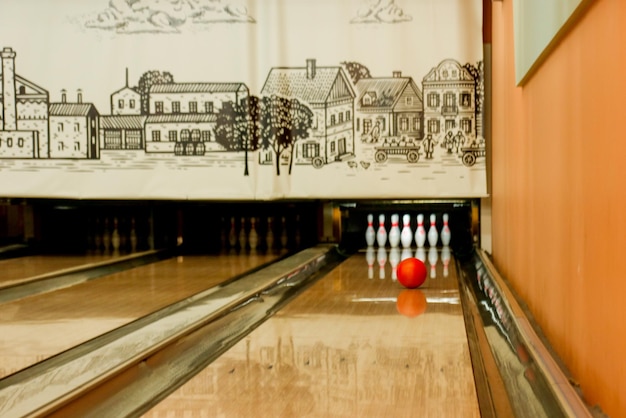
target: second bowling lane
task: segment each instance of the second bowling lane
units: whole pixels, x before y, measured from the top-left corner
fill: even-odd
[[[0,288],[22,282],[27,281],[50,274],[81,267],[92,267],[104,262],[110,262],[122,257],[118,254],[109,253],[111,254],[97,254],[80,256],[78,255],[43,255],[29,256],[0,260],[0,271],[2,271],[0,278]]]
[[[278,258],[277,254],[244,253],[213,256],[181,256],[114,274],[82,284],[0,305],[0,378],[26,367],[194,294]]]
[[[453,259],[432,258],[433,273],[419,289],[408,290],[392,279],[390,263],[384,263],[384,272],[370,276],[365,254],[357,254],[349,258],[298,296],[275,315],[243,339],[201,372],[145,414],[145,418],[169,416],[306,417],[459,417],[480,417],[462,309],[460,302],[457,273]]]

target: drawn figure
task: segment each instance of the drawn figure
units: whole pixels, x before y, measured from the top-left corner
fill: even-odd
[[[424,151],[426,156],[424,157],[427,159],[432,159],[433,157],[434,147],[436,146],[437,142],[433,139],[431,134],[428,134],[426,138],[423,141],[423,145]]]
[[[463,146],[465,142],[465,138],[462,132],[460,131],[459,130],[456,136],[455,137],[456,151],[457,155],[459,151],[459,147],[463,147]],[[450,134],[451,136],[451,131]]]
[[[456,139],[453,135],[451,131],[448,131],[448,132],[441,145],[443,149],[444,147],[449,155],[450,153],[451,155],[453,148],[454,148],[456,143]],[[458,151],[458,145],[457,147],[457,153]]]
[[[380,137],[380,122],[377,121],[371,132],[372,143],[373,142],[378,142],[378,141]]]

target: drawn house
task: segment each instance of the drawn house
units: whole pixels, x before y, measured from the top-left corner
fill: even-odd
[[[126,70],[126,83],[123,88],[111,94],[111,115],[132,115],[136,116],[141,114],[141,94],[134,88],[129,87],[128,82],[128,70]]]
[[[215,142],[215,130],[217,118],[217,114],[225,102],[241,103],[244,98],[248,97],[249,91],[246,85],[242,83],[168,83],[151,85],[149,96],[149,115],[146,121],[145,132],[146,152],[155,153],[173,153],[177,155],[202,155],[207,151],[223,150],[222,146]]]
[[[77,103],[68,103],[65,91],[62,92],[62,103],[51,103],[49,107],[50,142],[50,158],[77,158],[96,159],[100,157],[98,119],[99,115],[95,106],[90,103],[83,103],[80,89],[77,95]]]
[[[403,77],[400,71],[395,71],[392,77],[363,78],[358,80],[355,87],[357,91],[356,112],[357,112],[356,129],[357,137],[364,142],[378,142],[379,138],[396,137],[408,139],[421,139],[423,134],[422,120],[423,112],[422,92],[411,77]]]
[[[476,135],[475,97],[476,81],[469,71],[461,66],[456,60],[448,59],[441,62],[438,66],[433,68],[423,79],[424,108],[424,122],[425,134],[431,134],[434,139],[442,138],[449,133],[456,136],[460,132],[466,141],[474,139]]]
[[[316,59],[308,59],[305,67],[275,67],[271,69],[261,91],[261,96],[270,96],[275,95],[287,98],[295,98],[310,108],[313,113],[313,124],[309,138],[296,142],[295,157],[294,164],[312,164],[317,167],[334,161],[338,161],[354,155],[354,102],[355,94],[348,77],[342,67],[316,67]],[[272,152],[261,152],[259,155],[261,164],[271,164],[273,156]],[[282,155],[288,156],[288,152]]]
[[[144,150],[145,146],[144,134],[145,124],[147,117],[146,115],[104,115],[100,117],[100,127],[101,149],[112,150]]]
[[[49,158],[48,130],[48,117],[49,95],[47,91],[15,73],[15,60],[16,54],[10,47],[5,47],[0,54],[2,62],[2,112],[0,112],[0,158]]]

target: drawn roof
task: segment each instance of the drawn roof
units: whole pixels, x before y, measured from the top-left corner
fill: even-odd
[[[15,77],[16,86],[22,85],[26,87],[30,90],[25,93],[26,95],[33,96],[43,95],[48,96],[48,91],[28,80],[16,74]],[[18,97],[23,96],[22,94],[18,93],[17,94]],[[0,91],[2,91],[2,87],[0,84]],[[0,70],[0,76],[2,73]]]
[[[129,90],[133,92],[133,93],[140,94],[140,93],[137,88],[138,87],[133,87],[125,86],[111,94],[114,95],[120,93],[126,90]]]
[[[134,130],[143,129],[147,116],[127,115],[108,115],[100,117],[100,127],[104,129],[121,129]]]
[[[155,84],[150,87],[150,93],[217,93],[238,92],[243,88],[247,90],[247,87],[242,83],[167,83],[163,84]]]
[[[94,104],[89,103],[51,103],[49,106],[49,112],[50,116],[87,116],[93,108],[95,110]]]
[[[151,115],[147,117],[146,123],[211,123],[215,123],[217,119],[217,115],[212,113],[204,113],[200,114],[194,113],[187,113],[185,114],[167,114]]]
[[[421,102],[423,94],[413,81],[411,77],[389,77],[387,78],[365,78],[359,79],[356,85],[358,103],[361,104],[364,95],[375,91],[377,100],[367,108],[389,109],[393,108],[401,96],[408,86],[412,87]]]
[[[314,78],[307,77],[307,67],[287,68],[277,67],[271,69],[266,81],[261,91],[261,95],[268,96],[275,95],[286,97],[294,97],[309,103],[325,103],[332,88],[340,74],[341,67],[316,67]]]

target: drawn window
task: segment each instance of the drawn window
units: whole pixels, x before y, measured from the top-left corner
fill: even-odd
[[[339,119],[339,123],[343,123],[344,119],[344,115],[343,113],[339,113],[338,116]]]
[[[335,153],[336,147],[336,143],[334,142],[332,142],[330,147],[330,151],[331,153]]]
[[[180,114],[180,103],[179,101],[176,101],[172,102],[172,113],[178,114],[179,112]]]
[[[357,118],[356,121],[356,127],[357,133],[360,129],[360,118]]]
[[[61,140],[58,144],[58,149],[59,151],[63,151],[65,149],[65,145]]]
[[[439,94],[435,93],[430,93],[429,92],[427,101],[429,107],[438,107],[439,105]]]
[[[23,147],[25,143],[25,141],[23,137],[19,137],[18,140],[18,146],[19,148],[23,148]]]
[[[190,102],[189,103],[189,112],[192,113],[197,113],[198,110],[197,103],[198,102],[192,101]]]
[[[368,134],[371,129],[372,125],[372,120],[370,119],[364,119],[363,122],[363,134]]]
[[[113,131],[104,131],[104,145],[105,149],[121,149],[121,131],[117,130]]]
[[[336,124],[336,119],[335,115],[331,115],[330,124],[332,126]]]
[[[155,104],[155,113],[158,114],[162,114],[163,112],[163,102],[161,101],[156,101]]]
[[[168,133],[168,138],[170,142],[176,142],[177,140],[177,131],[175,130],[170,130]]]
[[[180,136],[182,142],[188,142],[190,139],[190,135],[191,137],[190,131],[187,129],[183,129]]]
[[[470,94],[466,92],[462,92],[464,93],[461,93],[461,106],[465,107],[469,107],[470,105]]]
[[[214,104],[212,101],[209,101],[205,102],[205,112],[208,113],[213,113],[214,111]]]
[[[432,119],[428,121],[428,132],[431,133],[439,133],[439,120],[433,119]]]
[[[445,123],[445,129],[448,130],[452,130],[456,128],[456,121],[454,120],[446,120]]]
[[[25,86],[20,86],[19,89],[19,94],[26,94],[26,90]]]
[[[74,132],[80,132],[80,125],[79,123],[75,123],[74,126]]]
[[[419,131],[420,129],[420,119],[417,117],[413,117],[412,122],[413,120],[413,131]]]
[[[141,131],[137,130],[129,130],[126,134],[126,148],[129,149],[141,149]]]
[[[135,101],[134,99],[130,99],[129,102],[129,107],[132,109],[136,108],[135,107]]]
[[[369,95],[365,95],[363,98],[362,103],[365,106],[371,106],[372,104],[372,99]]]
[[[472,123],[470,119],[462,119],[461,122],[461,129],[466,133],[470,133],[472,128]]]
[[[456,106],[456,97],[455,93],[451,92],[447,92],[444,96],[444,102],[446,107],[452,107]]]
[[[59,123],[58,126],[58,132],[63,132],[64,130],[64,125],[63,123]]]
[[[202,142],[210,142],[211,140],[211,131],[209,130],[205,130],[203,131],[202,132]]]
[[[346,121],[350,121],[351,119],[351,113],[350,111],[346,111]]]
[[[313,158],[319,156],[319,144],[313,143],[307,143],[302,146],[303,156],[305,158]]]
[[[199,142],[201,137],[201,134],[199,129],[193,129],[191,133],[191,140],[194,142]]]
[[[123,109],[124,107],[124,101],[123,99],[119,99],[118,102],[118,107],[119,109]]]
[[[405,102],[406,106],[412,106],[413,104],[413,97],[409,97],[411,96],[405,98]]]
[[[399,119],[400,123],[400,130],[403,131],[403,132],[408,130],[408,119],[407,117],[403,117]]]
[[[155,142],[160,142],[161,140],[161,132],[157,130],[152,132],[152,140]]]
[[[74,150],[76,151],[80,151],[80,142],[76,141],[74,143]]]
[[[8,137],[6,143],[7,143],[7,147],[11,148],[13,145],[13,139],[12,137]]]

